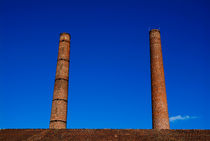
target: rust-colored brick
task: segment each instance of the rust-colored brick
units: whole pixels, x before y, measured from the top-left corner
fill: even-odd
[[[160,31],[157,29],[152,29],[150,32],[150,51],[151,71],[151,78],[152,98],[152,113],[153,125],[153,129],[168,129],[170,128],[169,123],[168,112],[167,99],[166,94],[165,81],[163,63],[162,53],[161,44]]]
[[[165,129],[167,130],[139,129],[62,129],[58,130],[54,129],[1,129],[0,132],[0,140],[3,141],[62,141],[116,141],[209,141],[210,139],[210,130],[171,130]]]
[[[56,75],[55,80],[53,97],[51,113],[50,124],[50,128],[53,129],[65,129],[66,127],[67,115],[67,111],[68,91],[68,87],[69,73],[70,45],[70,35],[67,33],[62,33],[61,35],[60,33],[60,38],[59,47],[57,64]]]

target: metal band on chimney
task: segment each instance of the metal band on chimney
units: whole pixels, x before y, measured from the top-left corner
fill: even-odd
[[[70,41],[64,40],[60,40],[60,42],[66,42],[70,43]]]
[[[60,120],[52,120],[49,122],[61,122],[68,123],[66,121]]]
[[[70,62],[69,61],[69,59],[60,58],[56,61],[61,61],[59,60],[64,61]]]
[[[68,81],[68,79],[62,78],[56,78],[55,81],[57,80],[61,80]]]
[[[68,102],[66,99],[54,99],[51,101],[61,101]]]

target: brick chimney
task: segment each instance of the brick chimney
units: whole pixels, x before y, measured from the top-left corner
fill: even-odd
[[[167,100],[166,93],[165,82],[164,71],[163,62],[161,45],[160,30],[156,29],[152,29],[149,33],[150,39],[150,55],[151,75],[151,82],[152,102],[152,115],[153,129],[170,129],[169,123],[168,112]]]
[[[68,93],[68,89],[69,71],[70,51],[70,34],[66,33],[61,33],[60,36],[59,48],[58,53],[57,64],[55,80],[53,98],[52,103],[51,116],[50,120],[50,124],[49,128],[52,129],[64,129],[66,128],[67,114],[67,109]]]

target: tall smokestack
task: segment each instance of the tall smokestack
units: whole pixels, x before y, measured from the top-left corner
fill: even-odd
[[[51,116],[50,120],[50,124],[49,128],[54,129],[65,129],[66,127],[67,115],[67,111],[68,91],[68,87],[69,73],[69,69],[70,49],[70,34],[66,33],[61,33],[60,36],[59,48],[58,53],[57,64],[55,80],[53,98],[52,103]]]
[[[152,102],[152,113],[153,129],[170,129],[168,114],[168,110],[166,93],[165,82],[164,71],[163,62],[161,45],[160,30],[156,29],[152,29],[150,32],[150,53],[151,73],[151,82]]]

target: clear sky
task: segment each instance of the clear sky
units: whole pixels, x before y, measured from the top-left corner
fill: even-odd
[[[48,128],[49,124],[57,59],[59,40],[59,34],[62,32],[67,32],[71,34],[70,75],[67,128],[125,128],[152,129],[150,71],[149,44],[149,29],[154,26],[159,26],[161,33],[163,54],[170,125],[172,129],[210,129],[210,101],[210,59],[209,55],[210,51],[210,26],[210,0],[179,0],[175,1],[161,0],[147,0],[143,1],[135,0],[124,1],[108,0],[95,0],[41,1],[34,0],[14,1],[0,0],[0,88],[0,128]]]

